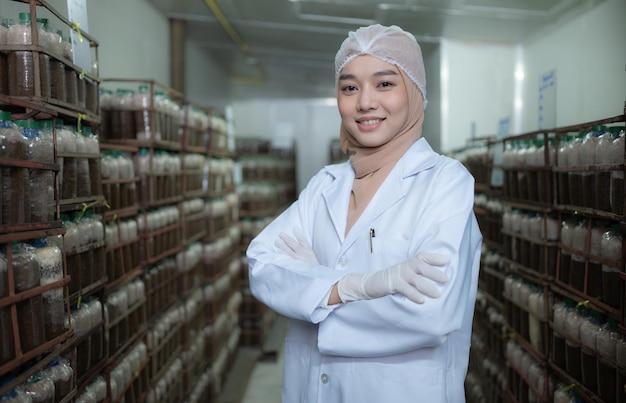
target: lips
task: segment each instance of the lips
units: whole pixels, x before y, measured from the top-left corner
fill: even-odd
[[[375,118],[377,119],[361,119],[356,121],[361,125],[375,125],[381,122],[382,122],[383,119],[379,119]]]
[[[356,122],[360,130],[365,131],[371,131],[377,129],[382,123],[385,119],[383,118],[377,118],[365,117],[367,118],[357,119]]]

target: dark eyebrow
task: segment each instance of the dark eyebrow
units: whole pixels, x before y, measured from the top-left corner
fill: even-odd
[[[343,80],[354,79],[355,76],[352,74],[341,74],[339,77],[339,81]]]
[[[394,75],[398,75],[397,71],[391,70],[384,70],[376,72],[372,75],[375,76],[383,76]],[[339,81],[343,80],[354,79],[356,77],[352,74],[347,73],[345,74],[341,74],[339,77]]]
[[[398,73],[396,71],[392,70],[382,70],[384,71],[380,71],[374,74],[374,76],[382,76],[393,75],[397,75]]]

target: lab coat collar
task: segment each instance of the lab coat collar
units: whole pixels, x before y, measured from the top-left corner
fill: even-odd
[[[439,157],[424,138],[419,138],[405,153],[393,169],[361,216],[353,226],[346,240],[346,246],[352,241],[357,240],[355,236],[363,231],[369,231],[370,224],[381,214],[405,196],[409,190],[403,184],[405,179],[433,167]],[[352,183],[354,179],[354,171],[347,161],[345,163],[326,166],[326,171],[335,179],[331,185],[322,192],[330,216],[340,239],[344,238],[348,205]]]

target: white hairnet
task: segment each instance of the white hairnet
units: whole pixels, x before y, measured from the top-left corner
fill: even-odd
[[[343,67],[357,56],[365,54],[371,55],[391,64],[398,65],[416,85],[424,97],[424,109],[427,103],[426,96],[426,85],[425,70],[420,46],[413,35],[394,25],[388,27],[377,24],[366,26],[349,33],[348,37],[345,39],[335,57],[335,81]]]

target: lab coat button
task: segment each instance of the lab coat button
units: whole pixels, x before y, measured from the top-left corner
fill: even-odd
[[[346,265],[346,261],[345,257],[341,257],[338,262],[341,267],[342,265],[342,267]]]
[[[321,375],[321,381],[323,384],[327,384],[329,381],[329,376],[325,373]]]

